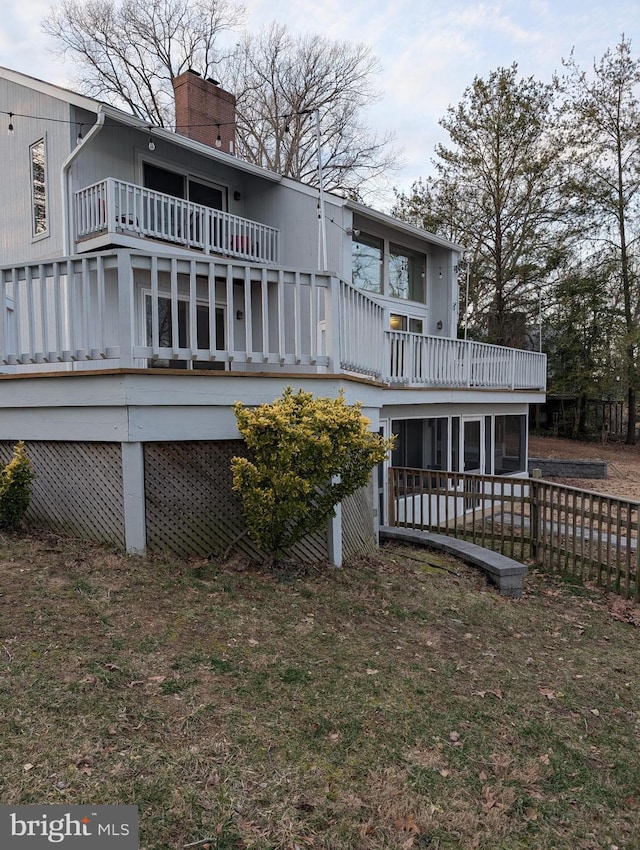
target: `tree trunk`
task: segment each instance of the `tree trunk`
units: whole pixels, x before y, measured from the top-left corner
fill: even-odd
[[[633,386],[629,386],[628,391],[628,420],[626,440],[626,445],[636,445],[636,430],[635,389]]]

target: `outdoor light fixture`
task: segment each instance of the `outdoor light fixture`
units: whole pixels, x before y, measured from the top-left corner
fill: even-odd
[[[215,144],[216,148],[221,148],[222,146],[222,141],[220,133],[220,126],[218,123],[217,127],[218,131],[216,141],[215,139]]]
[[[14,129],[12,121],[13,115],[10,111],[9,116],[8,133],[9,137],[14,135]]]
[[[149,137],[148,144],[148,148],[151,152],[155,151],[156,147],[155,143],[152,137],[150,135]]]

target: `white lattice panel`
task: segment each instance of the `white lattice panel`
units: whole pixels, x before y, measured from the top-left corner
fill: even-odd
[[[31,501],[27,514],[27,521],[31,524],[82,538],[124,546],[124,526],[121,453],[119,443],[102,443],[35,441],[25,443],[35,477],[31,489]],[[11,457],[15,443],[3,441],[0,445],[0,461],[5,464]]]

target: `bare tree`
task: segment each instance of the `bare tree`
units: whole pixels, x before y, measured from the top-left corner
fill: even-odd
[[[229,0],[61,0],[42,24],[45,31],[56,39],[61,49],[80,69],[76,83],[81,91],[109,102],[159,126],[175,126],[172,79],[190,67],[204,77],[215,76],[237,97],[237,152],[243,159],[316,186],[318,182],[318,152],[316,136],[316,111],[321,119],[321,154],[325,188],[361,199],[363,180],[370,184],[395,172],[398,156],[390,147],[391,136],[378,137],[363,121],[364,110],[379,97],[372,82],[380,66],[367,45],[335,42],[317,35],[291,36],[286,27],[275,23],[256,35],[247,34],[224,56],[219,49],[219,36],[241,24],[245,9]]]
[[[43,30],[56,39],[63,54],[67,55],[80,67],[76,83],[83,92],[119,107],[128,108],[137,116],[148,120],[155,125],[170,127],[174,124],[173,78],[189,68],[199,71],[204,77],[211,76],[224,56],[218,50],[218,35],[243,23],[244,7],[223,0],[88,0],[62,0],[43,22]]]
[[[256,35],[246,34],[233,59],[225,63],[225,80],[235,93],[238,101],[238,153],[246,159],[275,171],[314,185],[318,183],[318,163],[315,113],[320,115],[323,177],[326,188],[357,198],[361,196],[362,181],[390,175],[398,156],[390,147],[391,135],[377,137],[363,121],[363,111],[380,96],[372,84],[380,65],[368,46],[330,40],[317,35],[292,36],[285,26],[274,23]]]

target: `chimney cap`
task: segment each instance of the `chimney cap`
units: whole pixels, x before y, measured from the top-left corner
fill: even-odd
[[[207,77],[206,80],[211,83],[217,86],[221,85],[220,84],[220,82],[212,77]]]
[[[191,68],[189,68],[188,67],[187,72],[199,77],[202,75],[197,71]]]

